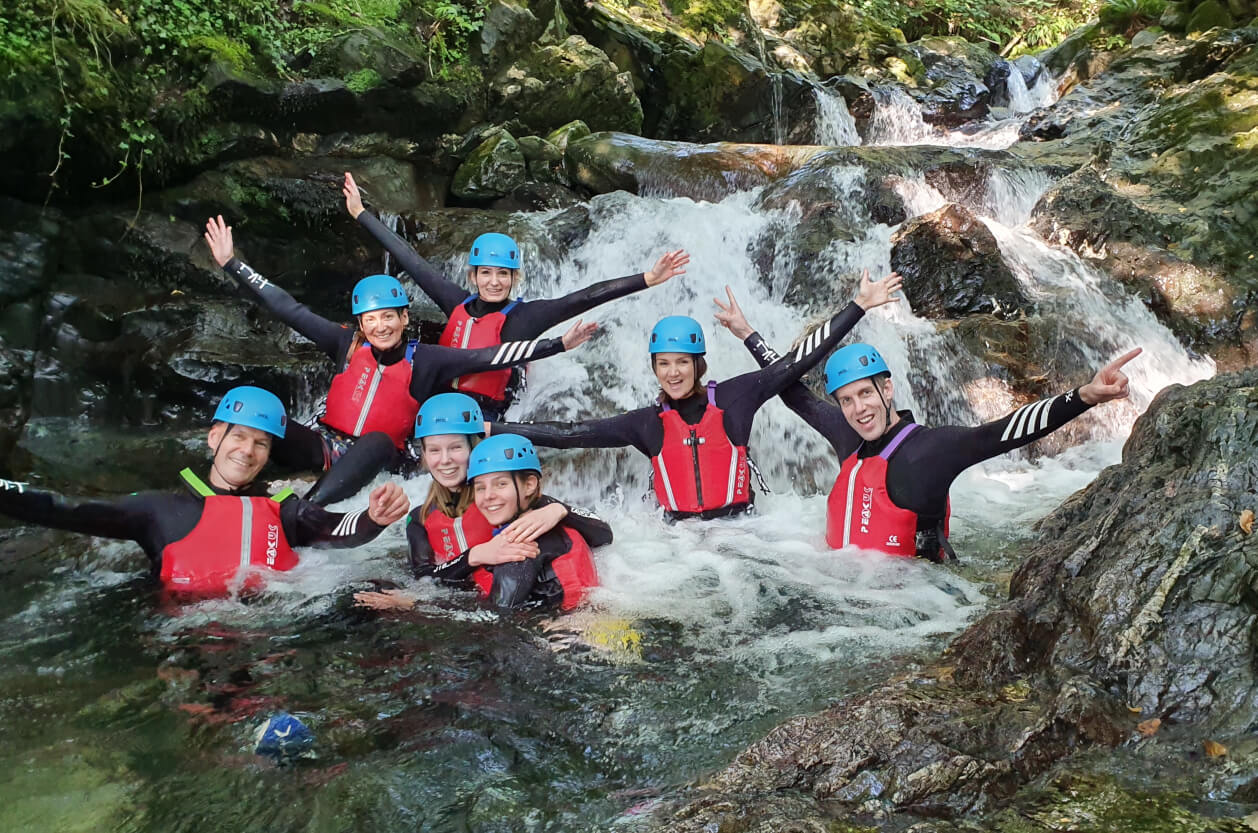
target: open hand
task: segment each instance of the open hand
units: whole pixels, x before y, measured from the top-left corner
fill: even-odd
[[[225,266],[234,256],[234,249],[232,235],[232,228],[226,224],[221,215],[207,219],[205,238],[215,262],[221,267]]]
[[[469,563],[474,566],[489,566],[504,563],[523,561],[527,558],[536,558],[541,552],[537,544],[532,542],[515,542],[506,540],[500,533],[488,542],[474,546],[469,552]]]
[[[399,485],[393,482],[388,482],[377,488],[371,493],[367,513],[369,518],[381,526],[387,526],[400,519],[407,514],[410,508],[409,500]]]
[[[667,252],[659,258],[651,270],[645,272],[645,282],[649,288],[665,282],[674,277],[685,273],[684,267],[690,261],[690,256],[683,250]]]
[[[868,269],[862,271],[860,286],[854,302],[866,311],[887,303],[902,300],[893,294],[902,288],[903,279],[898,273],[892,272],[879,281],[875,282],[871,281],[869,277]]]
[[[582,320],[579,319],[561,338],[565,350],[571,350],[590,340],[596,331],[598,326],[596,322],[591,322],[583,325]]]
[[[754,331],[747,321],[728,284],[726,290],[729,303],[724,305],[718,297],[713,299],[719,310],[714,316],[719,325],[726,327],[734,335],[741,340],[745,339]]]
[[[377,610],[408,610],[414,607],[416,600],[401,590],[387,590],[379,592],[367,591],[354,593],[355,606],[369,608]]]
[[[1143,349],[1138,347],[1121,356],[1098,370],[1091,381],[1079,388],[1079,396],[1086,403],[1092,405],[1103,403],[1115,399],[1126,398],[1129,394],[1129,379],[1120,368],[1140,354]]]
[[[344,195],[347,209],[350,215],[356,219],[365,210],[359,189],[351,173],[347,171],[344,175],[344,181],[342,190]]]
[[[568,510],[561,503],[552,504],[525,512],[503,530],[498,537],[506,539],[511,542],[531,542],[558,525],[568,515]]]

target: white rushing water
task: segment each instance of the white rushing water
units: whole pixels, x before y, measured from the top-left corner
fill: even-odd
[[[854,118],[849,111],[844,97],[819,86],[815,91],[817,109],[816,144],[837,147],[859,146],[861,141]]]

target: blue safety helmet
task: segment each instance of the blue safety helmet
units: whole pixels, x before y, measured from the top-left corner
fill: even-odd
[[[215,412],[213,420],[257,429],[282,439],[285,435],[287,422],[286,411],[280,399],[269,391],[253,386],[242,386],[231,389],[222,399]]]
[[[526,438],[513,434],[501,434],[487,438],[476,446],[469,462],[467,477],[469,481],[483,474],[520,471],[540,473],[540,463],[533,444]]]
[[[383,274],[376,274],[364,278],[357,283],[353,290],[351,311],[354,316],[382,309],[393,308],[405,308],[409,306],[409,300],[400,282],[394,277]]]
[[[255,731],[255,754],[266,756],[281,764],[288,763],[309,753],[315,742],[315,737],[309,728],[298,718],[286,712],[281,711],[269,719]]]
[[[830,357],[825,366],[827,395],[833,394],[838,388],[855,381],[875,376],[882,373],[890,373],[888,366],[875,348],[865,343],[855,343],[841,348]]]
[[[468,263],[470,267],[485,266],[500,267],[519,270],[521,261],[519,247],[515,240],[507,235],[499,233],[487,233],[479,236],[474,240],[470,250]]]
[[[653,328],[650,336],[649,351],[652,355],[665,352],[674,352],[701,355],[706,354],[706,343],[701,325],[694,319],[687,316],[670,316],[662,319]]]
[[[431,397],[420,407],[416,418],[414,432],[415,439],[438,435],[453,434],[484,435],[484,419],[481,408],[476,401],[469,396],[461,393],[443,393]]]

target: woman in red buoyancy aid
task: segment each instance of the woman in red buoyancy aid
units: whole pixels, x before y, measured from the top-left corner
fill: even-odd
[[[464,584],[469,578],[485,597],[492,595],[498,565],[537,558],[542,552],[538,541],[560,526],[583,540],[610,541],[610,529],[601,520],[576,511],[542,494],[499,535],[473,499],[473,490],[467,483],[469,459],[483,434],[484,418],[476,401],[463,394],[448,393],[431,397],[421,408],[414,428],[424,466],[434,479],[426,500],[409,515],[407,531],[412,566],[417,576],[431,575],[445,582]],[[564,610],[575,606],[583,595],[593,565],[575,557],[562,560],[553,570]],[[404,609],[413,606],[415,599],[399,591],[357,593],[358,604],[379,609]]]
[[[797,381],[821,360],[850,330],[868,309],[890,302],[901,284],[900,276],[894,273],[876,283],[863,274],[856,300],[803,339],[798,348],[763,369],[717,383],[701,383],[707,369],[705,336],[698,322],[686,316],[670,316],[659,321],[651,332],[649,345],[652,367],[661,390],[656,404],[616,416],[582,423],[491,423],[491,434],[513,431],[540,445],[562,448],[598,448],[632,446],[652,460],[654,495],[670,519],[727,517],[748,511],[754,502],[747,448],[755,413],[764,403]]]

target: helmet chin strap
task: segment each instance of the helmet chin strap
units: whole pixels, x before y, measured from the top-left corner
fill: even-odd
[[[891,426],[891,409],[890,405],[883,395],[880,386],[875,383],[875,388],[879,396],[881,402],[884,408],[885,418],[884,428],[880,435],[881,436],[885,435]]]
[[[236,491],[249,485],[249,483],[237,485],[233,485],[230,479],[226,477],[217,464],[218,454],[222,444],[220,439],[218,446],[214,447],[213,452],[211,469],[218,474],[219,478],[223,483],[228,484],[231,491]],[[227,430],[230,431],[232,425],[228,424]],[[224,436],[227,436],[225,431]]]

